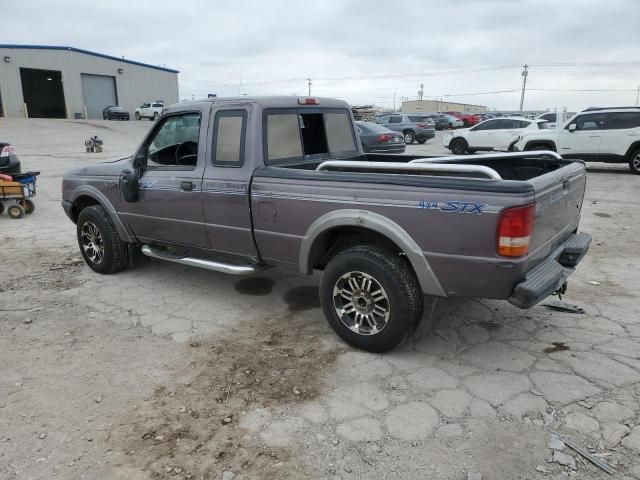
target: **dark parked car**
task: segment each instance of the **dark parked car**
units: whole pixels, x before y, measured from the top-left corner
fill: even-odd
[[[441,130],[449,128],[449,121],[446,115],[444,114],[435,113],[427,115],[434,121],[436,130]]]
[[[126,121],[130,120],[130,114],[123,108],[119,106],[108,106],[103,109],[103,119],[108,120],[126,120]]]
[[[7,174],[9,175],[21,172],[20,162],[16,154],[16,150],[14,146],[8,143],[4,142],[0,142],[0,174]]]
[[[356,121],[356,127],[364,152],[379,153],[404,153],[406,148],[402,134],[388,129],[381,125],[372,122]]]

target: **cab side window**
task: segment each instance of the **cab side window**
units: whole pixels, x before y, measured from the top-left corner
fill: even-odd
[[[164,168],[169,167],[173,169],[180,168],[191,169],[196,166],[200,129],[200,113],[186,113],[178,115],[173,115],[165,118],[148,144],[146,159],[147,166],[153,168]]]
[[[241,167],[244,163],[244,143],[247,119],[247,110],[224,110],[216,113],[214,125],[213,138],[212,161],[213,165],[225,167]]]

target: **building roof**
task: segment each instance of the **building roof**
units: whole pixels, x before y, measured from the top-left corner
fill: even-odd
[[[107,59],[149,68],[177,74],[180,71],[167,68],[135,61],[127,59],[99,53],[73,47],[65,46],[41,45],[29,45],[7,44],[0,44],[0,48],[15,49],[47,50],[59,50],[70,51]]]

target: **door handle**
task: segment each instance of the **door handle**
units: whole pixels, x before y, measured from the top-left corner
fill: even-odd
[[[589,135],[589,137],[594,138],[598,138],[601,136],[599,135]]]
[[[193,182],[189,181],[184,181],[180,183],[180,189],[184,191],[192,191],[194,186]]]

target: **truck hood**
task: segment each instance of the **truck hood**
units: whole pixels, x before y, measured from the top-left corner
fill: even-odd
[[[118,176],[124,170],[132,167],[132,157],[125,157],[125,158],[77,167],[65,171],[64,177],[75,176]]]

